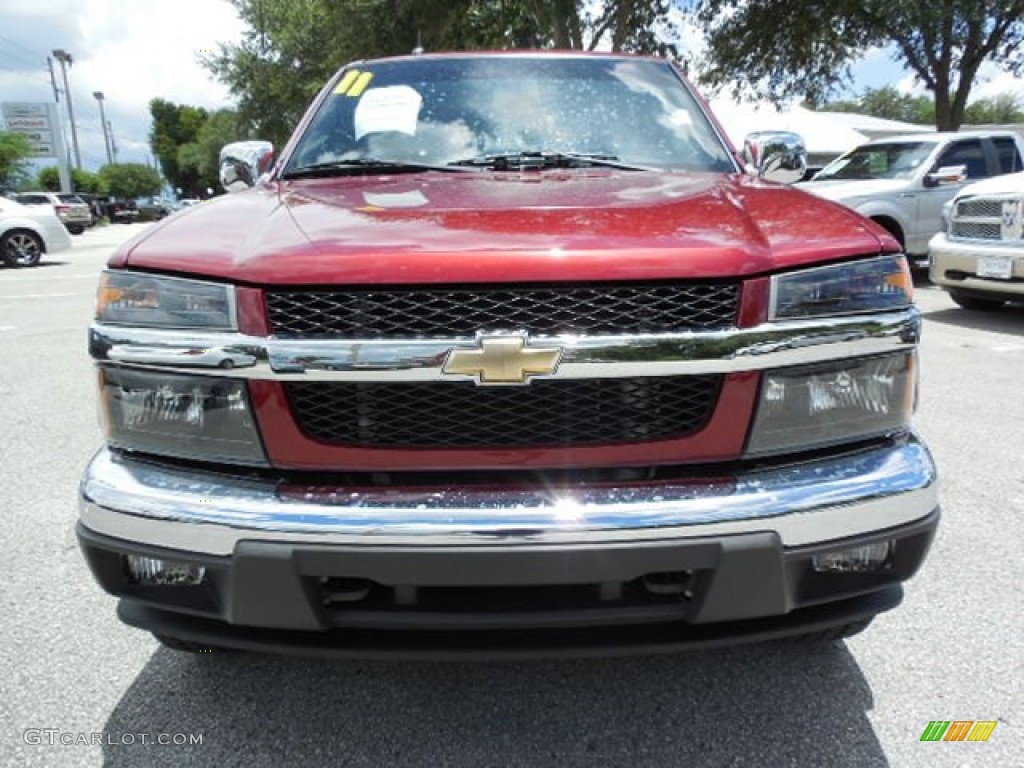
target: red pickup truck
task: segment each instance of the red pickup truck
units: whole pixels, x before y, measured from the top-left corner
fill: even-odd
[[[896,604],[928,551],[939,517],[933,460],[909,424],[916,400],[919,318],[905,258],[891,235],[848,209],[771,181],[801,177],[805,155],[793,134],[754,134],[741,156],[731,147],[704,103],[671,62],[645,57],[512,52],[412,56],[352,64],[328,82],[276,160],[265,142],[231,144],[222,154],[222,180],[232,193],[157,223],[116,252],[102,278],[89,349],[96,362],[106,442],[82,478],[78,538],[96,579],[119,600],[119,617],[181,650],[228,648],[350,655],[583,653],[673,649],[796,635],[847,637]]]

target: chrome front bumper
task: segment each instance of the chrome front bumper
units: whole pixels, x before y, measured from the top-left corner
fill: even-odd
[[[458,545],[505,546],[547,544],[615,545],[633,541],[662,541],[769,531],[777,533],[784,547],[797,547],[879,531],[920,520],[937,509],[936,470],[926,447],[913,436],[887,445],[831,457],[744,471],[712,479],[684,478],[656,483],[545,488],[439,487],[402,489],[287,486],[277,481],[202,472],[128,458],[102,450],[88,467],[80,489],[80,519],[88,530],[123,541],[208,555],[230,555],[242,541],[425,547]]]
[[[947,289],[978,293],[990,293],[1024,297],[1024,245],[991,240],[961,241],[951,240],[941,232],[930,241],[931,258],[930,277],[933,284]],[[981,257],[996,256],[1008,258],[1011,262],[1011,278],[1006,280],[977,277],[978,265]],[[946,276],[951,272],[963,275],[958,280]]]

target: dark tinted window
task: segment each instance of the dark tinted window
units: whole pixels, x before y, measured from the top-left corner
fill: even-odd
[[[35,195],[27,194],[25,195],[19,195],[17,199],[19,203],[28,204],[46,204],[50,203],[50,200],[44,196],[40,195]]]
[[[1000,173],[1013,173],[1021,171],[1024,167],[1015,141],[1011,138],[1007,137],[1001,138],[994,138],[993,143],[997,152],[999,164],[999,169]]]
[[[951,166],[967,166],[967,179],[972,180],[989,177],[989,173],[983,148],[980,140],[974,139],[956,142],[941,154],[935,169]]]

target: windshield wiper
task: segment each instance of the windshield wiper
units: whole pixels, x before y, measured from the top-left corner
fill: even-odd
[[[403,172],[433,171],[448,172],[472,172],[478,169],[446,165],[440,165],[410,161],[388,160],[373,158],[355,158],[343,160],[312,164],[292,169],[282,174],[281,178],[285,179],[304,178],[320,176],[341,175],[348,173],[370,173],[376,171]]]
[[[660,172],[662,169],[622,162],[614,155],[598,153],[573,153],[553,151],[518,151],[516,152],[486,154],[453,162],[450,166],[466,166],[496,170],[541,170],[547,168],[603,167],[634,171]]]

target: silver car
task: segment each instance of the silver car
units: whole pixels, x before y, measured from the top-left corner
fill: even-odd
[[[75,194],[68,194],[49,192],[43,192],[30,192],[18,194],[15,198],[18,202],[26,206],[37,207],[46,206],[51,207],[59,219],[71,234],[80,234],[94,222],[91,210],[88,204]]]
[[[24,206],[10,199],[0,196],[0,261],[7,267],[29,267],[38,264],[43,254],[52,254],[68,250],[72,245],[69,233],[51,208]]]
[[[927,263],[928,242],[942,227],[941,213],[944,205],[953,198],[965,183],[1023,170],[1024,145],[1014,132],[985,130],[953,133],[925,133],[875,140],[864,144],[843,155],[824,168],[809,182],[800,185],[804,190],[845,205],[878,223],[897,239],[910,257],[920,263]]]

